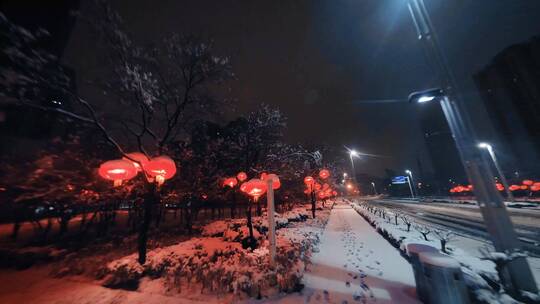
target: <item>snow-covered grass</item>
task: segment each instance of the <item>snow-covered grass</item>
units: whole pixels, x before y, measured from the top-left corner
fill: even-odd
[[[248,236],[245,219],[215,221],[202,227],[201,236],[173,245],[154,249],[147,253],[147,262],[143,265],[138,264],[136,253],[115,260],[107,264],[98,277],[104,286],[157,293],[169,296],[189,297],[195,294],[210,294],[241,299],[246,297],[267,298],[280,293],[287,293],[302,289],[301,280],[314,248],[318,243],[329,214],[329,210],[319,210],[315,219],[309,218],[310,212],[307,205],[275,216],[277,232],[277,249],[276,264],[273,268],[269,262],[269,252],[265,234],[268,229],[267,219],[263,217],[253,217],[254,235],[260,245],[256,250],[243,249],[240,241]]]
[[[478,255],[473,255],[468,251],[452,243],[451,231],[445,231],[433,226],[415,223],[414,219],[405,217],[403,219],[399,211],[378,207],[372,204],[366,202],[352,203],[352,207],[361,215],[382,235],[405,255],[408,244],[413,243],[425,244],[442,250],[441,238],[447,240],[445,253],[453,257],[460,263],[467,285],[473,296],[476,300],[482,303],[517,303],[500,288],[498,288],[501,284],[496,270],[496,266],[492,259],[488,259],[479,252]],[[529,295],[529,298],[534,298],[536,295]],[[407,221],[412,225],[407,228]]]

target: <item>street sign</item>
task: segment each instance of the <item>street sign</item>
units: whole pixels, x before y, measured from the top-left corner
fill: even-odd
[[[403,184],[407,183],[407,177],[405,176],[397,176],[392,178],[392,184]]]

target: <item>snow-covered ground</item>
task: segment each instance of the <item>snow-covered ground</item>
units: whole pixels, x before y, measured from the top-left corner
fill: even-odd
[[[305,294],[308,302],[313,298],[315,303],[319,298],[332,303],[342,303],[360,301],[364,303],[417,303],[414,278],[410,264],[362,218],[347,204],[339,204],[334,207],[322,238],[318,253],[313,256],[312,265],[304,277],[304,282],[306,286]]]
[[[309,262],[302,283],[306,286],[300,292],[288,293],[279,292],[261,300],[235,296],[226,293],[216,294],[191,288],[188,295],[164,289],[166,279],[143,276],[136,291],[109,288],[101,286],[99,282],[87,276],[66,275],[53,277],[55,265],[41,266],[22,271],[6,270],[0,272],[0,303],[143,303],[147,304],[160,303],[302,303],[417,303],[412,270],[407,261],[401,257],[398,251],[390,245],[344,201],[338,200],[338,203],[332,211],[325,210],[317,212],[320,216],[315,220],[289,222],[286,227],[278,230],[278,244],[303,242],[307,239],[321,239],[320,244]],[[169,258],[180,252],[197,252],[224,245],[231,246],[225,237],[213,237],[205,237],[213,241],[209,243],[203,238],[195,239],[149,252],[149,261],[159,262],[161,256]],[[286,216],[276,220],[284,225],[286,217],[297,218],[299,213],[305,212],[299,208],[281,216]],[[212,234],[213,229],[224,228],[222,221],[208,226],[207,233]],[[198,259],[209,262],[216,263],[211,257],[197,253]],[[264,262],[265,247],[253,254],[262,256]],[[237,252],[243,252],[240,247],[233,245],[230,250]],[[125,259],[129,260],[133,258],[129,256],[110,263],[118,263]],[[252,267],[254,272],[263,265]],[[227,259],[223,259],[222,265],[227,265]],[[244,260],[249,258],[250,253],[246,253]],[[198,286],[194,280],[192,287]],[[329,217],[328,224],[323,227]],[[264,220],[258,223],[264,225]]]
[[[493,292],[484,279],[480,275],[487,276],[494,280],[498,280],[494,263],[483,259],[479,250],[483,248],[493,251],[491,245],[484,240],[476,238],[472,238],[465,234],[455,234],[447,245],[448,253],[461,264],[467,283],[477,296],[479,298],[488,299],[487,303],[516,303],[505,294]],[[429,222],[424,222],[421,217],[414,217],[408,216],[409,220],[412,224],[409,232],[404,222],[399,216],[404,215],[399,208],[393,208],[388,206],[384,209],[382,205],[375,202],[370,203],[358,201],[353,204],[353,208],[366,217],[370,219],[377,228],[387,234],[393,239],[399,242],[401,250],[405,250],[407,244],[412,243],[420,243],[429,245],[436,248],[440,247],[439,240],[435,234],[436,229],[443,232],[449,231],[447,226],[439,226]],[[528,260],[538,285],[540,276],[539,259],[537,258],[529,257]],[[430,231],[428,235],[428,240],[424,239],[419,231],[415,228],[416,224],[426,228],[427,226]],[[394,214],[398,214],[398,221],[396,225]],[[385,215],[383,217],[380,210],[385,210]]]

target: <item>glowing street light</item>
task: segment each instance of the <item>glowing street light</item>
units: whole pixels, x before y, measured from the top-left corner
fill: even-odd
[[[356,150],[352,149],[348,149],[350,159],[351,163],[352,173],[352,178],[356,183],[356,173],[354,163],[354,157],[358,157],[360,156],[358,152]]]
[[[376,186],[374,182],[371,182],[371,184],[373,188],[375,195],[378,195],[378,193],[376,189]]]
[[[414,194],[416,191],[414,184],[413,175],[411,170],[408,169],[404,172],[408,175],[407,178],[411,192],[412,198],[416,197],[415,196]]]
[[[486,149],[491,158],[500,178],[501,182],[503,185],[508,198],[512,203],[514,200],[513,194],[511,192],[507,181],[502,170],[498,163],[497,159],[492,146],[488,143],[484,142],[480,142],[477,146],[482,149]]]
[[[436,77],[441,87],[420,92],[416,92],[409,95],[409,101],[420,103],[439,101],[448,123],[466,172],[473,185],[474,193],[495,249],[500,252],[512,251],[520,248],[521,246],[502,198],[496,188],[493,175],[486,161],[475,147],[470,118],[465,115],[457,89],[457,85],[451,73],[439,44],[438,38],[423,0],[408,0],[408,6],[417,34],[417,38],[423,42],[430,60],[433,65]],[[502,280],[509,283],[513,289],[537,293],[538,289],[533,275],[526,258],[521,257],[508,262],[505,267]]]

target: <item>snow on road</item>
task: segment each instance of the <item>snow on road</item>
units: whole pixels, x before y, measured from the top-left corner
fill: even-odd
[[[304,277],[305,289],[303,293],[306,303],[420,303],[416,298],[414,278],[410,264],[355,211],[347,204],[338,204],[333,209],[328,223],[322,237],[318,252],[313,257],[312,264]]]

